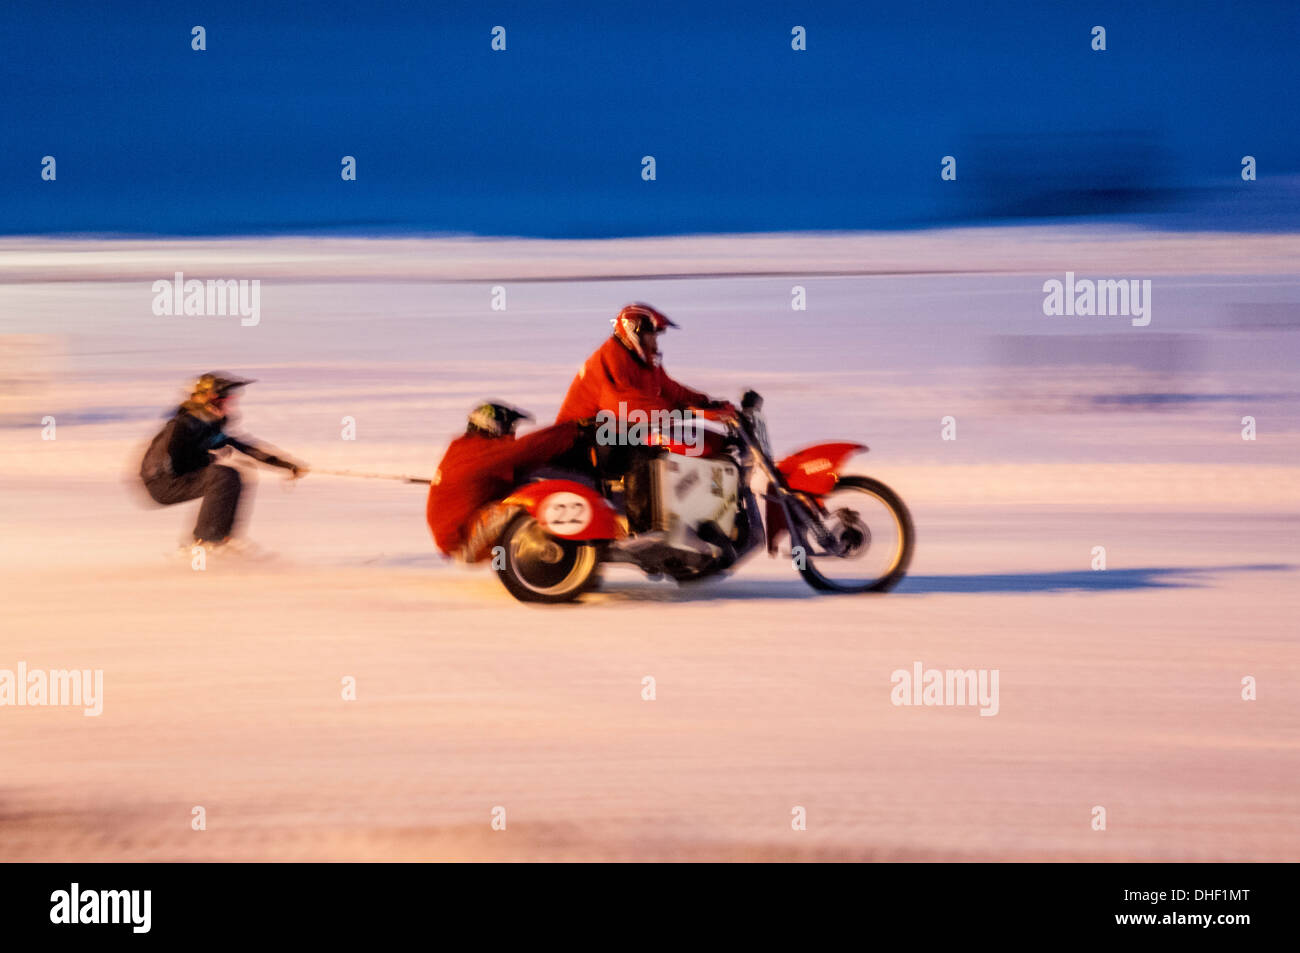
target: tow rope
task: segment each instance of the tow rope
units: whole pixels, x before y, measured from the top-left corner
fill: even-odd
[[[422,478],[406,475],[366,473],[354,471],[308,468],[308,472],[313,475],[317,474],[366,479],[383,479],[400,481],[405,483],[430,485],[432,481],[428,478]]]

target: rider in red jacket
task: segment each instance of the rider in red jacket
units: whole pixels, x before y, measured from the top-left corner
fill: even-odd
[[[589,357],[572,382],[557,417],[558,422],[601,417],[602,412],[619,416],[641,411],[652,421],[656,412],[683,411],[693,407],[735,411],[730,402],[715,400],[674,380],[661,367],[657,336],[676,324],[658,310],[643,303],[625,305],[613,321],[613,335]],[[624,476],[624,502],[630,528],[634,533],[649,530],[653,516],[649,472],[650,458],[647,446],[628,445],[609,448],[601,464],[603,471]]]
[[[577,421],[549,426],[516,438],[514,429],[520,419],[532,420],[530,416],[504,404],[486,403],[471,413],[466,433],[451,442],[433,477],[427,502],[427,520],[437,545],[443,552],[472,562],[485,557],[512,514],[508,508],[491,505],[507,496],[517,485],[522,472],[545,463],[572,446],[581,431]]]
[[[683,410],[689,407],[727,407],[726,402],[710,400],[708,396],[683,385],[669,377],[660,364],[658,335],[676,324],[659,311],[646,304],[629,304],[615,317],[613,335],[588,358],[572,382],[557,417],[557,422],[596,417],[601,410],[619,413],[621,402],[626,404],[626,411],[641,410],[649,414],[659,411]]]

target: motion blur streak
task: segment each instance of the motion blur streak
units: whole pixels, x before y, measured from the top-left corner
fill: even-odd
[[[1300,524],[1300,277],[1294,236],[983,230],[975,233],[682,239],[643,243],[145,242],[106,246],[7,241],[0,253],[0,498],[6,528],[0,554],[7,589],[0,664],[102,669],[110,702],[97,720],[52,708],[7,708],[0,720],[0,854],[9,859],[334,858],[1080,858],[1297,860],[1296,695],[1300,690],[1295,537]],[[485,387],[549,420],[579,358],[600,340],[619,304],[652,299],[683,326],[664,342],[674,372],[719,394],[761,389],[778,451],[837,435],[871,444],[864,465],[907,497],[920,537],[910,576],[887,598],[819,599],[785,567],[758,561],[723,583],[687,589],[614,573],[584,607],[549,612],[516,604],[492,578],[441,563],[426,535],[420,487],[312,477],[286,496],[264,484],[254,525],[276,561],[194,573],[165,554],[192,514],[140,508],[128,475],[188,373],[220,365],[260,379],[245,422],[256,433],[294,435],[293,448],[318,467],[426,474]],[[1120,317],[1045,317],[1042,284],[1065,273],[1152,280],[1155,319],[1143,329]],[[150,281],[177,272],[262,279],[262,320],[152,314]],[[891,705],[889,674],[918,660],[934,668],[1000,671],[998,715]],[[507,311],[490,313],[490,286],[512,273]],[[207,808],[208,830],[189,830],[190,805]],[[791,805],[807,807],[808,830],[790,831]],[[1092,806],[1108,808],[1110,830],[1090,830]],[[490,830],[492,806],[509,809],[508,831]],[[1245,675],[1259,680],[1258,702],[1239,699]],[[794,284],[806,287],[808,311],[790,310]],[[640,700],[643,676],[657,679],[657,701]],[[356,678],[357,701],[340,700],[342,678]],[[357,441],[339,439],[344,416],[356,419]],[[57,420],[57,440],[40,439],[45,416]],[[1244,416],[1257,421],[1257,440],[1242,440]]]

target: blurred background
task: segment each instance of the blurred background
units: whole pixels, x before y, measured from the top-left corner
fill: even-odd
[[[0,10],[5,147],[0,157],[0,232],[211,235],[278,232],[447,233],[557,237],[899,228],[988,221],[1116,219],[1176,228],[1293,229],[1300,225],[1300,91],[1293,60],[1300,43],[1300,8],[1287,0],[1048,4],[1026,0],[881,4],[661,0],[649,5],[498,3],[352,3],[11,3]],[[58,159],[57,188],[37,174],[45,154]],[[957,181],[940,181],[940,159],[957,158]],[[357,181],[339,178],[344,154],[357,158]],[[1258,160],[1258,181],[1239,178],[1244,155]],[[657,180],[641,180],[641,158],[655,156]],[[190,30],[206,28],[206,52],[192,51]],[[506,51],[491,50],[491,29],[506,27]],[[790,49],[794,26],[806,28],[806,51]],[[1094,25],[1106,29],[1106,51],[1092,50]]]
[[[0,571],[0,667],[104,669],[104,715],[39,707],[0,711],[0,859],[1300,859],[1296,541],[1300,528],[1300,140],[1295,3],[534,4],[330,3],[68,3],[0,8]],[[919,542],[909,576],[885,598],[817,598],[784,559],[757,558],[718,584],[682,588],[616,570],[582,606],[518,605],[492,575],[440,560],[426,530],[422,487],[313,475],[282,493],[276,474],[247,467],[250,534],[274,559],[196,572],[174,556],[196,506],[146,507],[137,479],[141,453],[198,374],[218,367],[259,379],[242,398],[242,428],[316,467],[428,475],[476,401],[500,397],[550,420],[579,364],[607,335],[618,307],[641,298],[679,321],[662,346],[672,375],[716,395],[760,389],[778,453],[830,438],[868,443],[851,468],[885,480],[912,508]],[[1001,712],[892,707],[889,673],[917,662],[1001,671]],[[1044,281],[1083,278],[1151,281],[1150,319],[1044,315]],[[154,314],[154,280],[260,280],[261,319]],[[509,808],[509,833],[488,827],[493,805]],[[808,831],[790,830],[791,805],[808,807]],[[1094,804],[1115,819],[1106,833],[1089,827]],[[190,830],[192,806],[208,808],[209,830]],[[342,677],[357,678],[357,702],[340,700]],[[1259,679],[1258,700],[1241,700],[1244,675]],[[654,705],[639,695],[647,673],[660,685]],[[192,26],[206,27],[206,52],[190,50]],[[807,51],[790,49],[793,26],[807,27]],[[493,26],[506,26],[506,52],[490,50]],[[344,155],[357,158],[357,181],[340,180]],[[40,179],[44,155],[57,157],[57,180]],[[956,158],[956,181],[940,179],[941,157]]]

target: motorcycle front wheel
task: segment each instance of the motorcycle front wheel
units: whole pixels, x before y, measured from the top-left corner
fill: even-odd
[[[809,585],[820,591],[845,593],[884,592],[891,590],[906,574],[913,553],[915,533],[910,513],[896,493],[879,481],[867,477],[849,476],[841,478],[830,493],[819,499],[821,523],[835,539],[839,552],[820,551],[804,554],[800,573]],[[809,546],[814,545],[809,534]]]
[[[534,517],[524,511],[511,521],[500,539],[504,551],[504,564],[500,571],[501,581],[514,597],[525,602],[558,603],[571,601],[596,585],[599,579],[599,552],[595,543],[559,539],[544,532]]]

